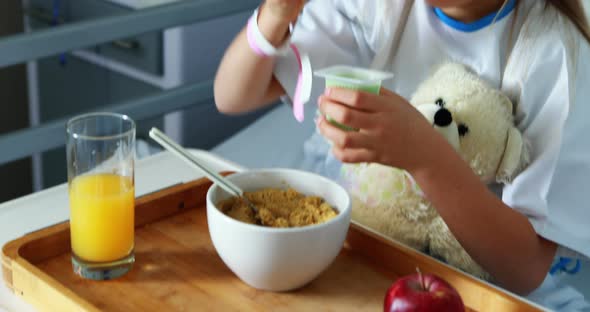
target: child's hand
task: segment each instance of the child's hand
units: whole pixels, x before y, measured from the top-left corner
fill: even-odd
[[[259,28],[269,42],[275,46],[279,46],[283,44],[289,32],[290,23],[295,23],[307,0],[266,0],[263,6],[261,7],[258,19]]]
[[[296,21],[303,8],[306,1],[308,0],[266,0],[264,5],[264,9],[268,9],[275,17],[287,23],[292,23]]]
[[[332,88],[320,97],[318,101],[323,116],[328,115],[337,122],[361,130],[347,132],[334,126],[323,117],[317,122],[321,133],[334,144],[332,151],[337,158],[344,162],[352,163],[365,162],[373,162],[408,170],[416,169],[424,164],[425,157],[433,153],[429,148],[429,140],[438,138],[437,133],[427,121],[410,103],[400,96],[386,89],[381,89],[380,95],[340,88]]]

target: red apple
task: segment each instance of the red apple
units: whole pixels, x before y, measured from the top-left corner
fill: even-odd
[[[423,274],[419,273],[399,278],[388,290],[385,298],[384,307],[384,312],[415,311],[461,312],[465,311],[463,302],[459,294],[451,285],[441,278],[432,274]]]

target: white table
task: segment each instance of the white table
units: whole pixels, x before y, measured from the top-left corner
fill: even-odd
[[[67,185],[64,184],[36,193],[7,202],[0,205],[0,246],[27,233],[67,220],[69,216],[67,190]],[[139,160],[136,164],[136,196],[140,196],[178,183],[193,180],[202,176],[201,174],[168,152],[164,152]],[[17,312],[35,311],[30,305],[11,293],[5,285],[2,279],[2,272],[0,269],[0,312]],[[199,150],[190,150],[193,154],[205,161],[213,169],[219,171],[243,171],[243,167],[230,161],[225,160],[208,152]]]

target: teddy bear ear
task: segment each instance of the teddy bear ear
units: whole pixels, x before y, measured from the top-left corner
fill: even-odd
[[[513,114],[514,114],[514,107],[513,103],[505,94],[501,93],[499,93],[500,101],[506,108],[508,113]]]
[[[500,183],[510,183],[516,175],[522,171],[530,161],[530,157],[529,144],[525,140],[519,130],[512,126],[508,132],[505,150],[496,174],[496,181]]]

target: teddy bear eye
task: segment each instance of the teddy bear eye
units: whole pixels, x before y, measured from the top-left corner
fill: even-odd
[[[469,132],[469,128],[464,124],[459,124],[458,126],[458,130],[459,136],[463,137],[464,136]]]
[[[438,98],[435,102],[436,105],[442,107],[446,104],[445,103],[443,99],[442,98]]]

